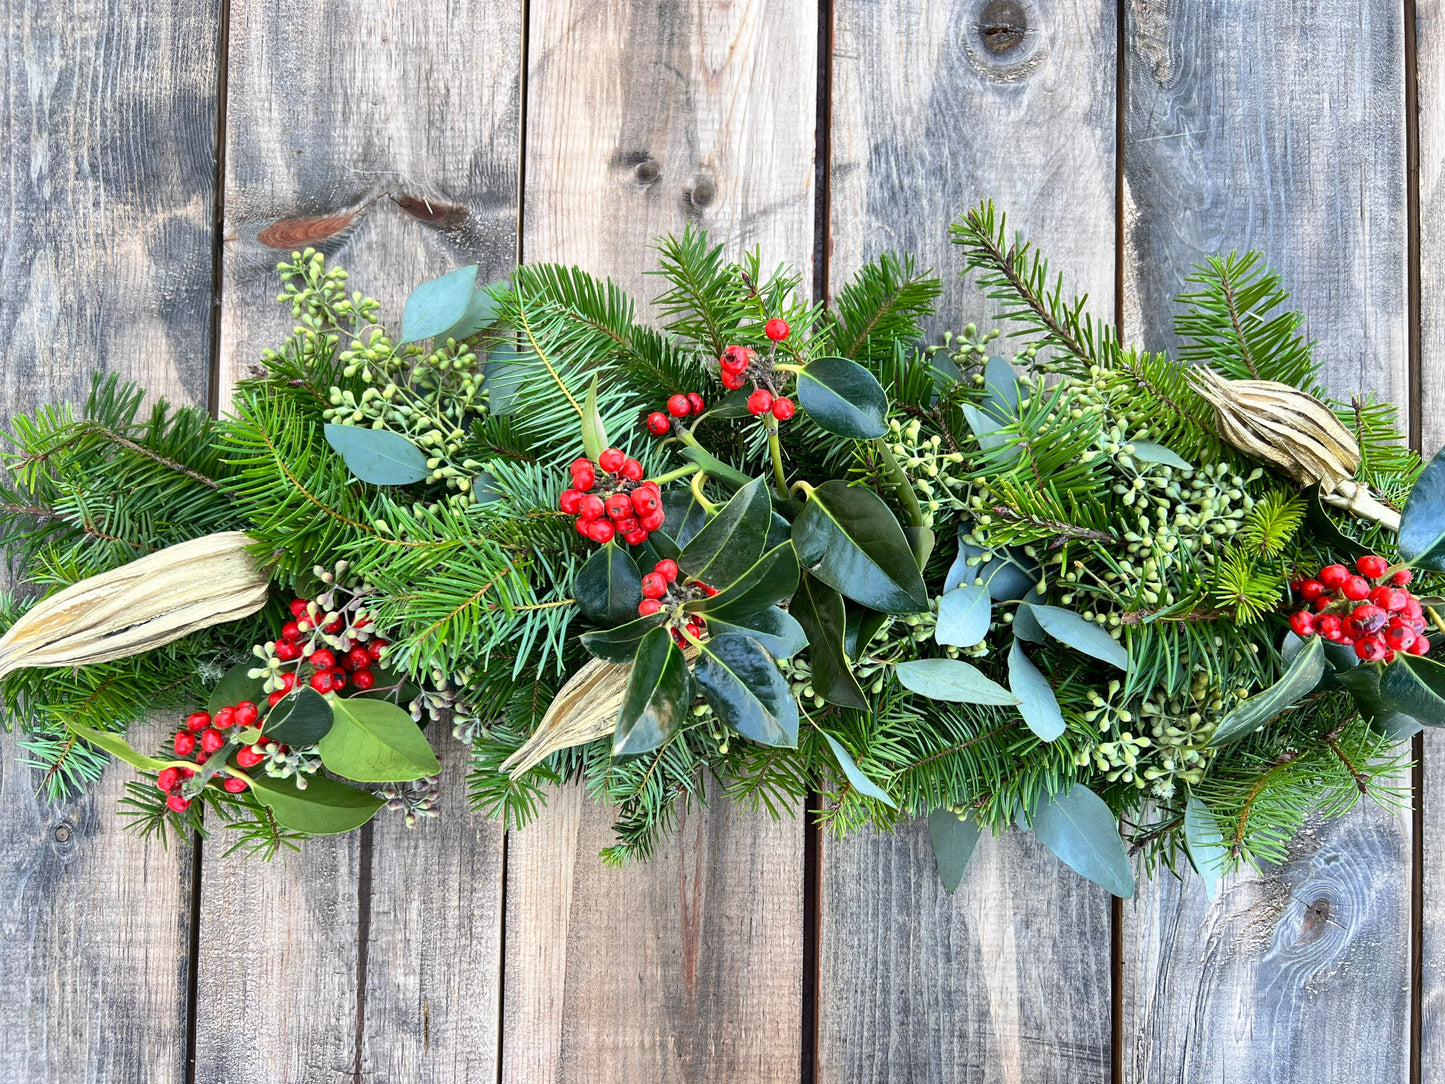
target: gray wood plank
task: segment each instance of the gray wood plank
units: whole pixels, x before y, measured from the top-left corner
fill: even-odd
[[[81,0],[64,6],[20,1],[5,7],[0,71],[4,124],[0,195],[0,416],[7,418],[45,403],[83,398],[95,368],[120,372],[175,400],[205,402],[209,375],[217,25],[214,4],[176,0],[141,7]],[[162,1084],[184,1080],[192,854],[185,846],[167,852],[126,833],[114,811],[132,770],[115,765],[87,798],[57,806],[37,798],[38,776],[17,764],[15,739],[0,735],[0,830],[6,841],[0,872],[0,1078],[12,1082],[151,1081]]]
[[[290,328],[290,315],[275,305],[274,263],[293,249],[312,244],[349,268],[354,286],[378,297],[394,327],[409,289],[424,279],[468,263],[478,263],[483,281],[505,275],[515,262],[520,124],[521,7],[510,0],[386,3],[232,0],[230,30],[221,352],[223,387]],[[203,874],[200,1001],[214,1007],[197,1029],[197,1080],[328,1080],[354,1072],[371,1081],[494,1076],[498,1028],[501,831],[466,812],[461,774],[466,752],[441,731],[435,740],[446,769],[445,819],[410,830],[382,818],[372,830],[369,885],[357,883],[364,863],[360,837],[312,841],[301,855],[267,868],[206,854]],[[244,968],[226,936],[236,914],[245,914],[253,943],[285,946]],[[260,1030],[243,1024],[258,1019],[285,1019],[284,1026]]]
[[[1034,237],[1101,319],[1113,319],[1115,254],[1115,27],[1113,6],[1081,2],[1023,3],[837,0],[833,57],[832,290],[866,259],[888,249],[911,252],[940,271],[946,285],[936,332],[976,320],[986,327],[992,308],[970,282],[961,282],[947,236],[948,223],[979,200],[992,197],[1014,225]],[[837,842],[825,836],[822,851],[818,1061],[820,1081],[1105,1081],[1110,1075],[1110,905],[1105,892],[1080,880],[1030,840],[1017,836],[982,843],[963,884],[952,898],[938,884],[926,831],[917,826],[890,839],[866,835]]]
[[[803,824],[742,815],[719,799],[707,815],[697,815],[646,865],[610,871],[596,857],[611,835],[607,811],[569,790],[555,797],[538,823],[512,835],[508,842],[503,1078],[509,1081],[796,1081],[800,1075],[803,907]],[[570,261],[611,276],[644,298],[657,291],[641,273],[655,264],[649,240],[693,220],[734,252],[761,244],[765,263],[787,260],[809,270],[813,237],[816,5],[798,0],[748,0],[740,3],[534,0],[530,8],[524,259]]]
[[[1211,0],[1183,7],[1138,2],[1129,7],[1124,162],[1128,193],[1125,333],[1158,350],[1172,346],[1170,301],[1192,264],[1219,250],[1261,248],[1285,276],[1337,394],[1372,390],[1407,407],[1403,11],[1395,2],[1293,4]],[[1402,1080],[1408,1076],[1410,820],[1364,807],[1342,821],[1312,828],[1297,842],[1288,863],[1268,876],[1236,878],[1213,907],[1204,904],[1199,880],[1161,880],[1124,908],[1124,1079],[1131,1081]]]

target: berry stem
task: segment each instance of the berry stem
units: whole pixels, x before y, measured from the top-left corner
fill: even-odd
[[[1445,635],[1445,622],[1434,607],[1428,606],[1425,609],[1436,629]]]
[[[700,467],[695,464],[689,464],[651,479],[649,480],[659,485],[663,485],[686,477],[699,471]]]
[[[783,463],[778,428],[775,424],[764,422],[777,491],[781,499],[787,500],[789,495],[788,485]]]
[[[775,371],[792,373],[796,375],[801,374],[803,370],[802,366],[786,363],[778,363],[774,362],[772,367]]]
[[[901,466],[882,437],[874,439],[875,446],[884,465],[887,469],[900,499],[903,503],[911,525],[921,527],[925,525],[924,515],[913,488]]]
[[[702,490],[703,483],[708,477],[705,471],[699,470],[692,474],[690,481],[690,487],[695,500],[710,514],[716,506],[706,498]]]

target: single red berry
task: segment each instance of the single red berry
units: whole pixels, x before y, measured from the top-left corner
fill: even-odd
[[[374,686],[376,679],[373,673],[370,669],[360,668],[354,671],[351,676],[351,682],[358,689],[363,691],[368,690]]]
[[[638,460],[631,458],[626,458],[620,470],[622,477],[632,481],[641,481],[643,477],[644,473],[643,467]]]
[[[1301,583],[1297,590],[1301,597],[1308,601],[1313,602],[1326,592],[1324,585],[1317,580],[1306,580]]]
[[[640,529],[640,523],[637,516],[631,514],[621,519],[613,521],[614,531],[618,534],[623,534]]]
[[[705,410],[705,402],[698,392],[688,393],[686,397],[690,405],[691,413],[695,415],[702,414]]]
[[[639,518],[639,525],[641,529],[650,532],[661,529],[665,521],[665,514],[660,508]]]
[[[633,510],[632,500],[627,494],[619,493],[614,493],[605,500],[605,513],[611,520],[620,520],[630,515]]]
[[[323,626],[323,632],[334,635],[342,631],[345,622],[343,618],[338,617],[337,619]]]
[[[1360,659],[1366,662],[1375,662],[1383,660],[1388,650],[1384,640],[1378,636],[1372,635],[1358,639],[1354,645],[1355,653]]]
[[[211,724],[211,717],[209,713],[204,711],[199,711],[189,714],[185,723],[186,728],[192,731],[199,731],[204,729]]]
[[[686,633],[694,638],[701,638],[704,633],[704,628],[701,624],[694,620],[687,623],[683,629]]]
[[[224,780],[222,785],[227,792],[234,793],[240,793],[246,790],[249,785],[248,781],[240,777],[228,775]]]
[[[268,695],[267,701],[269,706],[273,707],[288,694],[284,691],[275,691]]]
[[[217,711],[214,718],[213,725],[216,730],[222,730],[229,729],[236,721],[236,717],[235,708],[227,706]]]
[[[367,652],[373,660],[379,660],[385,648],[391,645],[388,640],[379,637],[373,639],[367,646]]]
[[[641,593],[646,598],[659,599],[665,596],[667,592],[667,580],[656,572],[651,572],[644,575],[641,580]]]
[[[168,797],[166,801],[167,807],[174,812],[181,813],[185,812],[189,807],[191,803],[190,799],[184,797],[178,794],[175,794]]]
[[[625,455],[621,450],[614,448],[608,448],[601,453],[598,458],[598,465],[605,471],[609,473],[618,473],[625,459]]]
[[[1354,601],[1361,601],[1368,597],[1371,589],[1367,580],[1358,576],[1352,576],[1347,578],[1341,588],[1341,592],[1345,598]]]
[[[1355,608],[1350,615],[1350,620],[1361,633],[1370,634],[1376,632],[1385,626],[1388,621],[1388,614],[1378,606],[1371,604],[1367,604]]]
[[[1357,559],[1356,568],[1364,576],[1370,578],[1379,578],[1388,570],[1389,564],[1383,557],[1372,555],[1366,555]]]
[[[1403,587],[1412,582],[1413,574],[1410,569],[1401,569],[1392,576],[1390,582],[1396,586]]]
[[[329,671],[318,671],[312,675],[309,681],[310,686],[318,693],[325,694],[331,691],[332,685]]]
[[[284,639],[275,643],[274,652],[277,658],[284,662],[296,661],[302,654],[300,646],[296,642]]]
[[[677,578],[679,570],[676,562],[669,558],[664,558],[656,563],[654,571],[663,578],[666,582],[674,582]]]
[[[625,533],[624,537],[626,542],[631,546],[636,546],[640,545],[646,541],[649,532],[640,528]]]
[[[1326,615],[1317,619],[1315,623],[1315,631],[1326,638],[1332,640],[1338,640],[1342,630],[1342,623],[1339,617],[1334,615]]]
[[[589,467],[586,469],[573,472],[572,477],[573,488],[583,492],[590,491],[593,487],[595,483],[595,472]]]
[[[347,685],[349,679],[347,673],[342,669],[338,667],[333,669],[328,672],[332,691],[339,691]]]
[[[1431,647],[1429,639],[1421,634],[1412,644],[1408,650],[1411,655],[1422,656],[1428,653]]]
[[[767,338],[774,342],[780,342],[788,338],[790,331],[788,323],[780,318],[772,318],[765,323],[764,331]]]
[[[746,385],[747,381],[746,377],[741,373],[735,373],[723,372],[721,376],[721,381],[726,388],[730,390],[736,390],[740,389]]]
[[[615,536],[615,528],[609,520],[599,518],[591,521],[588,526],[588,537],[593,541],[600,544],[605,544]]]
[[[772,402],[771,410],[774,417],[784,422],[794,416],[796,409],[795,405],[791,399],[786,397],[779,397]]]
[[[660,412],[653,412],[648,417],[646,423],[647,427],[651,433],[657,436],[663,436],[669,433],[671,429],[671,424],[666,415]]]
[[[1340,588],[1350,576],[1349,570],[1343,565],[1336,564],[1324,567],[1317,578],[1326,587],[1333,590]]]
[[[218,730],[209,728],[201,732],[200,739],[200,744],[203,751],[208,754],[214,753],[223,747],[226,743],[225,736]]]
[[[360,647],[355,647],[346,653],[346,661],[352,670],[369,669],[372,659],[367,649]]]
[[[1302,637],[1307,637],[1314,634],[1315,630],[1313,615],[1307,611],[1299,611],[1291,616],[1290,621],[1291,627],[1296,634]]]
[[[747,404],[749,411],[755,415],[761,416],[769,411],[773,403],[772,393],[765,389],[759,388],[748,397]]]
[[[559,499],[559,507],[562,512],[571,515],[576,515],[584,493],[575,489],[569,488],[563,491]]]
[[[177,732],[173,739],[173,747],[176,754],[183,757],[191,754],[196,746],[196,737],[192,732],[184,730]]]
[[[287,671],[279,676],[283,687],[282,691],[289,693],[295,688],[297,681],[296,673]]]
[[[301,637],[301,632],[298,622],[286,622],[281,628],[281,635],[285,640],[292,641],[298,641]]]
[[[640,487],[633,490],[629,497],[633,509],[639,514],[645,514],[655,510],[660,506],[659,498],[652,490]]]
[[[740,372],[747,368],[755,352],[749,348],[739,345],[729,345],[723,352],[719,360],[721,368],[725,371]]]
[[[578,513],[581,519],[588,521],[595,520],[605,515],[605,504],[602,498],[595,495],[589,494],[580,503]]]
[[[1392,626],[1384,632],[1385,640],[1389,647],[1398,651],[1407,651],[1418,637],[1414,630],[1404,626]]]
[[[265,760],[265,756],[253,746],[244,746],[236,754],[236,762],[243,768],[253,767]]]
[[[641,616],[645,617],[659,612],[662,604],[657,598],[644,598],[639,604],[638,611]]]
[[[322,648],[312,653],[308,661],[317,670],[329,670],[335,666],[335,655],[330,649]]]
[[[179,770],[174,767],[168,767],[159,772],[156,780],[156,784],[159,789],[163,791],[169,791],[177,785],[180,780]]]
[[[1315,600],[1314,607],[1317,611],[1323,611],[1329,608],[1335,601],[1333,595],[1325,594]]]
[[[1397,588],[1383,585],[1371,591],[1370,598],[1374,604],[1391,613],[1398,613],[1404,611],[1409,599],[1408,592]]]
[[[309,601],[304,599],[297,598],[292,600],[289,605],[290,612],[294,618],[300,618],[308,612]]]
[[[243,701],[235,706],[235,723],[242,727],[249,727],[255,724],[259,716],[258,707],[251,701]]]
[[[687,395],[679,393],[669,397],[666,404],[668,412],[674,417],[681,418],[688,416],[692,411],[692,407]]]

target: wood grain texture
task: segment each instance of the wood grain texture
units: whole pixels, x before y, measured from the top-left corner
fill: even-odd
[[[15,2],[4,7],[0,66],[4,123],[0,199],[0,418],[45,404],[84,398],[93,369],[116,371],[176,400],[205,402],[209,364],[217,31],[215,5],[192,0],[137,5],[81,0],[68,3]],[[14,736],[0,736],[0,831],[6,841],[0,875],[0,1078],[8,1082],[183,1081],[185,1074],[187,969],[192,861],[189,848],[145,843],[125,831],[114,810],[133,771],[119,764],[82,800],[53,806],[36,795],[40,777],[20,764]]]
[[[949,222],[984,198],[993,198],[1015,228],[1031,233],[1100,319],[1113,319],[1115,260],[1115,26],[1112,6],[1089,3],[1022,3],[838,0],[833,54],[831,280],[834,291],[864,261],[888,249],[910,252],[938,270],[946,285],[934,331],[988,321],[994,309],[969,282],[960,282],[947,234]],[[889,839],[869,835],[822,843],[818,1080],[1102,1082],[1110,1075],[1110,904],[1104,891],[1080,880],[1029,839],[1014,836],[982,845],[961,888],[950,898],[938,883],[926,831],[920,825]]]
[[[609,812],[570,789],[555,797],[538,823],[509,837],[502,1078],[509,1081],[796,1081],[800,1075],[803,917],[803,823],[743,815],[721,800],[689,820],[649,863],[621,870],[605,869],[596,855],[610,838]],[[785,260],[803,267],[810,291],[817,7],[801,0],[745,0],[729,5],[690,0],[580,2],[533,0],[530,10],[524,259],[575,262],[614,279],[644,299],[657,292],[642,275],[655,264],[648,242],[691,221],[708,228],[733,253],[761,244],[765,265]]]
[[[482,282],[505,275],[515,262],[520,128],[521,8],[511,0],[458,0],[446,3],[232,0],[226,125],[225,242],[219,354],[224,387],[291,328],[290,314],[276,306],[275,263],[295,248],[313,245],[352,271],[352,285],[382,300],[384,319],[397,328],[403,301],[417,282],[468,263],[479,263]],[[359,837],[312,841],[299,856],[268,868],[205,856],[201,925],[200,998],[218,1008],[197,1027],[197,1079],[327,1081],[358,1071],[368,1080],[442,1079],[496,1073],[500,834],[465,812],[460,779],[451,771],[446,825],[430,824],[411,832],[382,820],[373,829],[367,882]],[[237,914],[247,915],[255,944],[284,946],[257,966],[225,935]],[[239,1022],[282,1017],[286,1026],[256,1030]],[[443,762],[463,759],[441,734]],[[445,911],[463,902],[465,915]]]
[[[1403,48],[1402,8],[1396,3],[1258,4],[1219,0],[1183,6],[1139,0],[1128,5],[1124,166],[1128,193],[1125,334],[1155,349],[1171,347],[1171,303],[1191,265],[1220,250],[1259,248],[1281,270],[1336,395],[1372,392],[1394,400],[1408,417]],[[1290,862],[1269,876],[1237,878],[1214,907],[1204,905],[1198,879],[1157,881],[1124,909],[1124,1066],[1126,1081],[1404,1080],[1408,1073],[1410,818],[1362,808],[1341,821],[1315,827],[1297,842]]]

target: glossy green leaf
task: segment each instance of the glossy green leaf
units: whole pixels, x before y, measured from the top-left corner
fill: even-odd
[[[599,461],[603,451],[611,446],[598,408],[598,376],[594,374],[584,401],[580,422],[581,436],[585,454],[595,463]]]
[[[614,541],[609,541],[591,556],[576,576],[573,593],[583,613],[592,621],[614,626],[625,623],[636,616],[641,597],[641,573],[631,555]]]
[[[667,487],[662,493],[663,508],[666,516],[662,531],[680,547],[686,547],[708,520],[707,512],[696,500],[690,488],[685,486]]]
[[[997,705],[1017,705],[1020,701],[1015,695],[985,676],[974,666],[960,660],[941,658],[908,661],[897,665],[896,672],[901,683],[909,690],[932,699],[954,702]]]
[[[921,570],[925,568],[936,545],[936,535],[930,527],[911,524],[904,526],[904,534],[914,558],[916,566]]]
[[[324,427],[325,436],[329,444],[341,457],[352,474],[362,482],[382,486],[405,485],[423,480],[430,475],[426,457],[410,440],[400,434],[388,430],[346,426],[328,423]]]
[[[992,599],[984,587],[965,586],[956,588],[940,596],[934,636],[937,643],[948,646],[971,647],[983,641],[987,634],[992,620]]]
[[[844,652],[849,659],[856,660],[867,647],[881,628],[891,619],[890,615],[857,604],[845,599],[845,613]]]
[[[734,618],[723,618],[711,614],[706,618],[709,635],[739,634],[748,636],[760,643],[776,659],[788,659],[808,646],[807,635],[798,621],[786,611],[776,606],[770,606],[755,613],[738,615]]]
[[[1184,470],[1192,469],[1192,465],[1187,461],[1165,446],[1155,443],[1143,441],[1132,441],[1133,458],[1144,463],[1165,465],[1174,468]]]
[[[682,651],[678,648],[667,629],[658,627],[644,637],[637,651],[614,733],[612,753],[614,757],[634,756],[659,747],[666,743],[684,722],[691,709],[694,697],[693,680]]]
[[[1413,487],[1402,513],[1397,542],[1400,558],[1415,567],[1436,571],[1445,571],[1445,449],[1441,449],[1426,466]]]
[[[408,711],[388,702],[359,698],[332,698],[333,722],[330,730],[317,746],[323,765],[337,775],[361,782],[401,782],[435,774],[440,771],[440,765],[425,736]]]
[[[747,475],[700,448],[689,445],[685,445],[677,450],[677,454],[687,461],[697,464],[709,477],[734,488],[741,488],[753,480]]]
[[[281,700],[267,712],[262,725],[263,735],[283,744],[294,746],[307,746],[317,744],[331,729],[334,722],[334,713],[328,700],[309,686],[303,686]]]
[[[72,722],[67,724],[68,729],[87,743],[105,751],[136,768],[147,771],[159,771],[167,765],[165,761],[142,754],[133,748],[120,734],[96,730],[78,723]]]
[[[1199,798],[1191,795],[1187,800],[1184,818],[1184,838],[1187,851],[1192,862],[1204,882],[1207,899],[1212,902],[1216,899],[1219,883],[1225,868],[1227,857],[1227,848],[1216,818]]]
[[[1445,726],[1445,665],[1430,659],[1399,653],[1393,662],[1383,667],[1379,677],[1379,698],[1384,707],[1391,711],[1413,718],[1423,725],[1431,727]]]
[[[866,369],[851,360],[840,357],[819,357],[808,363],[797,376],[797,394],[800,405],[821,428],[837,436],[859,440],[876,438],[887,432],[888,398],[877,379]]]
[[[1323,637],[1314,637],[1295,658],[1279,681],[1239,704],[1222,719],[1210,740],[1211,745],[1222,745],[1252,732],[1313,691],[1325,675],[1327,667]]]
[[[1307,490],[1305,525],[1315,547],[1344,560],[1348,563],[1369,552],[1363,545],[1342,531],[1322,501],[1317,486]]]
[[[687,603],[685,609],[708,617],[717,616],[728,618],[750,615],[785,599],[795,591],[799,577],[799,567],[792,543],[788,541],[770,550],[716,595]]]
[[[751,740],[765,745],[796,747],[799,713],[791,689],[773,659],[759,643],[743,635],[726,635],[703,640],[695,674],[699,687],[721,721]]]
[[[580,638],[583,647],[595,656],[609,662],[620,663],[630,662],[635,654],[638,645],[646,634],[664,621],[664,614],[655,614],[638,618],[612,629],[594,631],[583,634]]]
[[[1065,731],[1065,721],[1052,686],[1024,652],[1021,641],[1016,638],[1013,642],[1008,661],[1010,690],[1019,699],[1019,711],[1032,732],[1042,740],[1052,742]]]
[[[1083,653],[1127,672],[1129,665],[1128,653],[1124,646],[1098,625],[1067,609],[1030,603],[1027,608],[1043,630],[1057,640]]]
[[[815,488],[792,526],[792,538],[803,569],[841,593],[867,607],[887,613],[913,613],[928,610],[928,595],[905,534],[888,506],[872,491],[833,479]]]
[[[1044,799],[1031,817],[1031,827],[1037,837],[1063,862],[1082,876],[1120,897],[1127,898],[1134,894],[1135,880],[1114,815],[1105,802],[1083,784],[1074,784],[1069,790],[1051,799]]]
[[[739,387],[708,407],[702,417],[713,420],[732,420],[749,418],[753,414],[746,405],[752,389]]]
[[[814,577],[804,574],[790,603],[790,610],[807,634],[812,685],[817,694],[830,704],[866,711],[869,703],[852,672],[845,653],[847,615],[842,596]]]
[[[414,289],[405,302],[402,320],[402,333],[397,345],[403,345],[441,335],[459,323],[466,314],[473,295],[478,270],[476,265],[470,265],[423,283]]]
[[[314,835],[342,834],[353,830],[368,822],[386,803],[375,795],[318,774],[309,777],[305,789],[298,789],[293,778],[277,779],[256,771],[252,776],[251,793],[260,804],[269,807],[277,823],[286,828]]]
[[[830,734],[822,732],[825,739],[832,750],[850,785],[861,795],[880,801],[891,808],[897,808],[896,803],[881,786],[875,783],[864,774],[846,748]]]
[[[946,808],[937,808],[927,814],[927,823],[938,874],[945,889],[950,894],[957,890],[981,834],[981,828],[972,818],[962,817]]]
[[[230,668],[212,691],[208,699],[207,710],[214,716],[221,708],[249,701],[260,707],[264,705],[264,679],[249,677],[249,671],[257,668],[257,660],[250,658]]]
[[[715,587],[731,583],[756,563],[763,553],[772,515],[771,500],[763,477],[750,481],[738,490],[686,545],[678,561],[680,569],[686,574]]]
[[[468,338],[497,322],[499,305],[493,290],[505,289],[508,285],[504,280],[485,286],[474,288],[462,316],[443,336],[459,340]]]

